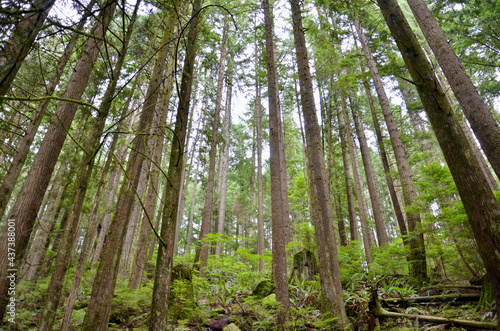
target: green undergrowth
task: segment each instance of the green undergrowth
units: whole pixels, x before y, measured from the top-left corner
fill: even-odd
[[[241,330],[275,330],[280,305],[275,296],[275,285],[272,280],[270,255],[264,256],[266,268],[263,272],[257,272],[259,256],[241,246],[232,256],[224,255],[220,258],[213,255],[209,257],[205,278],[199,277],[197,270],[192,269],[193,255],[177,256],[173,264],[183,266],[182,276],[172,282],[169,306],[169,330],[181,331],[219,329],[231,324]],[[412,286],[407,277],[407,269],[404,259],[406,253],[398,241],[383,249],[373,249],[374,262],[369,267],[363,264],[362,246],[354,242],[348,246],[339,248],[340,271],[346,312],[353,326],[359,330],[368,330],[370,293],[373,286],[378,286],[378,297],[384,299],[453,293],[450,289],[441,291],[437,285],[422,291]],[[289,280],[290,308],[285,326],[285,330],[337,330],[337,319],[323,309],[320,280],[317,274],[315,280]],[[128,288],[128,279],[119,277],[114,294],[109,325],[109,330],[147,330],[154,280],[154,263],[146,269],[141,288],[135,291]],[[409,303],[403,306],[383,307],[391,311],[409,314],[427,315],[490,322],[495,320],[494,303],[487,300],[479,310],[474,302],[460,305],[453,302],[438,305]],[[40,278],[36,284],[24,283],[19,288],[18,330],[36,330],[49,280],[48,276]],[[72,327],[76,331],[81,327],[89,301],[95,270],[88,270],[81,284],[72,317]],[[432,326],[405,319],[381,319],[374,330],[433,330]],[[74,272],[70,268],[63,293],[66,299]],[[54,329],[59,329],[64,310],[64,305],[59,306]],[[213,237],[223,244],[229,239]],[[293,249],[297,251],[306,247],[297,245]]]

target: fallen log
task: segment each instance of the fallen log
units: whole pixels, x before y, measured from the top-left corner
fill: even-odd
[[[449,294],[430,296],[402,297],[404,298],[390,298],[381,300],[385,303],[390,304],[397,304],[401,302],[416,303],[423,303],[438,302],[442,303],[456,301],[464,302],[471,301],[477,302],[480,298],[480,293],[476,294]]]
[[[480,285],[457,285],[439,284],[433,286],[423,287],[419,290],[422,291],[433,290],[437,289],[441,290],[452,289],[474,290],[481,290],[482,286]]]
[[[498,327],[495,323],[464,320],[432,316],[424,315],[408,314],[391,312],[386,310],[382,308],[378,295],[377,288],[372,288],[371,298],[369,304],[369,313],[376,317],[395,318],[407,318],[407,319],[423,321],[431,323],[442,324],[452,324],[458,326],[469,327],[473,328],[494,330]]]

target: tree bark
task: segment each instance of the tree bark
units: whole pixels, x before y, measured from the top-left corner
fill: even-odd
[[[278,330],[283,330],[284,324],[286,320],[286,316],[290,307],[287,277],[286,246],[289,236],[287,237],[286,233],[289,229],[288,196],[284,191],[282,186],[283,180],[286,184],[286,167],[283,167],[285,159],[281,126],[278,83],[276,68],[276,61],[274,47],[274,38],[273,27],[270,4],[268,0],[263,0],[265,23],[266,60],[267,66],[268,93],[269,115],[269,124],[271,187],[272,227],[272,232],[273,278],[276,285],[276,299],[282,305],[278,312],[277,321]]]
[[[260,92],[259,69],[259,51],[257,39],[257,29],[256,22],[254,26],[255,30],[255,40],[254,44],[255,50],[255,87],[256,91],[255,102],[255,118],[256,134],[257,156],[257,206],[258,210],[257,215],[257,254],[263,257],[265,253],[264,232],[263,196],[263,186],[262,163],[262,124],[261,97]],[[265,265],[263,258],[259,258],[259,272],[263,272]]]
[[[500,230],[498,226],[500,222],[500,205],[495,198],[463,132],[447,98],[431,66],[396,1],[392,0],[377,0],[386,21],[413,79],[415,85],[426,110],[427,114],[442,150],[460,195],[481,256],[485,265],[495,296],[498,315],[500,315]],[[500,323],[496,329],[500,330]]]
[[[350,120],[347,111],[347,106],[343,98],[342,104],[343,120],[344,120],[343,124],[345,128],[346,134],[345,132],[350,157],[352,173],[356,190],[356,195],[358,203],[359,220],[361,225],[361,230],[363,238],[363,243],[366,259],[368,264],[372,264],[371,247],[371,235],[367,221],[367,211],[366,204],[358,162],[356,147],[352,134]],[[351,91],[347,91],[351,104],[351,108],[355,106],[352,100]]]
[[[47,250],[47,244],[51,230],[55,225],[56,221],[56,211],[62,199],[64,188],[62,187],[64,175],[65,175],[67,163],[63,161],[56,173],[58,175],[50,188],[51,193],[47,201],[45,210],[42,214],[43,207],[39,212],[37,219],[39,219],[38,229],[23,267],[22,277],[19,281],[19,285],[24,281],[34,281]]]
[[[142,278],[142,274],[147,262],[147,253],[149,245],[154,215],[156,211],[156,207],[160,193],[160,173],[163,156],[164,143],[165,137],[164,135],[168,110],[168,105],[172,92],[174,79],[173,62],[171,58],[167,70],[167,78],[165,82],[165,89],[162,101],[157,109],[159,111],[157,124],[152,128],[154,137],[153,141],[153,145],[151,149],[151,167],[149,171],[149,179],[148,190],[146,196],[145,208],[143,217],[134,260],[128,286],[133,289],[139,289]]]
[[[318,253],[320,264],[320,274],[322,289],[329,306],[331,314],[338,319],[337,323],[342,327],[349,327],[349,321],[346,315],[344,304],[342,297],[342,287],[340,283],[340,274],[336,238],[333,227],[333,212],[332,212],[329,192],[319,125],[317,120],[314,99],[312,81],[310,72],[306,45],[299,1],[291,0],[294,39],[295,44],[300,86],[301,98],[308,151],[308,156],[311,167],[310,189],[312,204],[312,213],[318,247]]]
[[[78,264],[65,307],[63,319],[61,323],[61,330],[68,330],[70,325],[71,317],[75,302],[78,288],[85,268],[85,263],[93,242],[96,236],[97,212],[102,194],[109,171],[113,157],[112,157],[118,141],[118,134],[114,134],[107,158],[106,162],[103,168],[101,177],[92,209],[89,218],[87,229],[78,260]],[[128,109],[127,105],[124,109]]]
[[[500,127],[472,82],[470,78],[444,34],[430,11],[424,1],[420,0],[409,0],[408,3],[424,35],[447,79],[480,144],[496,174],[500,179]]]
[[[382,210],[382,204],[380,199],[379,190],[376,183],[375,175],[373,165],[371,161],[370,151],[365,137],[363,125],[355,105],[353,104],[351,108],[360,147],[361,153],[365,171],[374,216],[376,232],[379,246],[385,246],[389,245],[389,240],[387,234],[387,230]]]
[[[194,0],[188,35],[182,78],[174,132],[174,140],[171,145],[171,150],[165,190],[165,197],[162,217],[161,236],[162,240],[159,244],[156,266],[152,303],[149,322],[149,331],[164,330],[167,326],[168,301],[170,290],[176,225],[178,204],[184,153],[192,86],[196,52],[196,45],[201,4],[201,0]]]
[[[222,152],[220,157],[221,159],[219,171],[219,179],[221,186],[219,197],[219,205],[218,224],[217,233],[224,234],[225,223],[226,207],[227,188],[229,165],[230,128],[231,126],[231,103],[232,85],[232,81],[230,65],[228,65],[228,79],[225,112],[223,126],[223,143]],[[223,247],[221,243],[218,243],[216,247],[216,254],[219,258],[221,256]]]
[[[199,172],[199,168],[201,156],[201,150],[202,142],[200,138],[198,150],[198,154],[195,172],[194,177],[193,190],[190,211],[190,215],[188,224],[187,241],[185,251],[185,253],[190,254],[191,252],[191,245],[193,233],[193,226],[194,214],[196,199],[197,188]]]
[[[214,186],[215,168],[217,149],[217,145],[219,126],[220,112],[222,101],[222,94],[224,77],[226,52],[227,33],[227,18],[225,18],[224,23],[220,54],[219,64],[215,106],[212,133],[211,147],[210,151],[209,170],[206,193],[202,218],[201,232],[199,238],[200,251],[199,262],[200,277],[205,277],[205,269],[207,264],[209,251],[209,244],[204,241],[205,236],[209,234],[211,230],[211,224],[213,205],[213,196]],[[198,262],[195,257],[195,263]]]
[[[400,230],[403,241],[405,245],[408,244],[407,233],[407,227],[405,221],[403,212],[394,186],[394,182],[392,177],[386,150],[384,141],[377,114],[375,108],[373,99],[367,79],[363,77],[363,83],[368,101],[374,126],[379,152],[383,167],[385,177],[397,223]],[[355,15],[354,22],[358,37],[363,48],[368,47],[367,41],[358,18]],[[365,72],[365,67],[360,57],[360,66],[363,73]]]

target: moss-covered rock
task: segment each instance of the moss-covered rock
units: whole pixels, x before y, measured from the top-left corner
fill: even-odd
[[[273,293],[269,295],[262,299],[262,303],[264,308],[276,308],[278,304],[277,300],[276,299],[276,294]]]
[[[232,323],[230,324],[223,329],[223,331],[240,331],[240,327],[239,329],[234,323]]]
[[[252,292],[252,294],[261,298],[265,297],[274,292],[275,292],[275,286],[272,280],[265,278],[260,281],[256,286]]]

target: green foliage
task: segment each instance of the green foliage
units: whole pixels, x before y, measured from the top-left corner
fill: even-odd
[[[402,239],[398,239],[393,242],[387,247],[372,247],[372,254],[373,262],[369,269],[374,275],[408,275],[408,265],[406,260],[409,250],[407,246],[403,246]]]
[[[307,221],[298,223],[295,227],[295,234],[296,240],[288,243],[286,248],[288,252],[292,253],[292,255],[300,251],[305,250],[315,252],[316,248],[315,236],[314,227]]]
[[[366,273],[366,264],[363,250],[360,243],[355,241],[351,241],[348,246],[340,246],[338,249],[339,262],[340,266],[341,280],[342,284],[347,284],[351,282],[353,278],[357,275]]]
[[[115,290],[112,305],[110,317],[110,323],[120,324],[130,322],[134,316],[147,312],[150,306],[153,288],[153,282],[148,282],[147,284],[136,291],[131,291],[127,284],[129,283],[124,280],[118,280]]]

